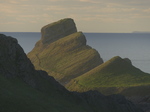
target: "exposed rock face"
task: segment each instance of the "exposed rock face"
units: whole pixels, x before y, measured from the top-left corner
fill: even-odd
[[[18,41],[14,38],[6,37],[6,36],[1,34],[0,37],[1,41],[0,39],[0,59],[1,59],[0,61],[1,65],[0,69],[1,73],[2,73],[9,77],[17,77],[15,76],[24,77],[29,76],[28,71],[30,71],[30,73],[34,70],[34,66],[32,65],[30,61],[26,56],[23,50],[18,43]]]
[[[91,48],[90,46],[86,45],[86,38],[82,32],[77,32],[77,30],[74,21],[71,19],[64,19],[57,22],[44,26],[41,31],[42,31],[42,36],[41,40],[37,42],[34,48],[28,55],[37,70],[44,70],[48,72],[48,74],[52,76],[62,84],[64,85],[70,81],[71,79],[81,75],[86,72],[90,70],[103,63],[103,61],[99,54],[96,50]]]
[[[4,36],[6,35],[0,34],[0,72],[2,75],[3,73],[5,77],[9,78],[13,78],[18,77],[22,79],[25,82],[33,87],[41,90],[44,88],[40,88],[40,83],[37,78],[37,76],[46,77],[46,76],[50,77],[46,79],[51,81],[49,82],[53,84],[55,86],[59,84],[54,80],[54,78],[47,75],[47,73],[43,71],[35,71],[35,69],[33,65],[30,60],[29,60],[21,47],[18,43],[18,42],[15,38]],[[58,88],[64,90],[62,89],[66,89],[64,87],[59,85]]]
[[[137,96],[129,97],[128,99],[132,100],[132,102],[133,102],[137,105],[139,105],[137,106],[141,108],[145,111],[143,112],[150,112],[150,95],[146,96]],[[146,88],[145,87],[145,89],[146,89]]]
[[[131,112],[133,111],[138,112],[142,112],[142,110],[141,109],[136,107],[132,102],[128,101],[127,101],[125,97],[121,95],[113,95],[105,96],[101,94],[97,91],[87,91],[89,92],[85,92],[78,94],[80,93],[75,93],[88,103],[91,108],[94,108],[92,109],[96,112],[97,110],[99,110],[103,111],[102,110],[105,112],[118,112],[116,111],[125,112]],[[101,100],[96,100],[99,99]],[[101,111],[98,111],[99,112]]]
[[[73,19],[69,18],[67,18],[62,20],[61,20],[57,22],[52,23],[43,27],[41,30],[42,35],[42,39],[41,39],[44,45],[46,43],[51,43],[59,39],[69,35],[73,33],[77,32],[77,30],[74,22]]]

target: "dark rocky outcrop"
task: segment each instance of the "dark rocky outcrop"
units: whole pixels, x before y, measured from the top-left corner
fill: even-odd
[[[18,43],[17,40],[11,37],[8,37],[4,35],[0,35],[0,100],[0,108],[1,112],[20,112],[18,111],[25,112],[49,112],[47,111],[56,112],[111,112],[142,112],[142,111],[122,96],[114,95],[116,96],[109,96],[107,97],[103,95],[96,91],[91,91],[83,93],[78,93],[70,92],[68,91],[50,76],[48,76],[46,72],[42,71],[38,71],[34,69],[33,65],[27,57],[23,50]]]
[[[144,110],[144,112],[150,112],[150,95],[145,96],[147,95],[143,96],[136,96],[128,97],[128,99],[133,100],[131,101],[135,103],[133,104],[137,104],[136,105]],[[147,89],[149,88],[145,88],[143,89]]]
[[[86,91],[88,92],[79,93],[75,93],[79,96],[88,103],[88,104],[94,111],[95,112],[98,110],[100,110],[106,112],[118,112],[116,111],[125,112],[138,112],[143,111],[139,108],[136,107],[138,106],[135,106],[132,102],[128,101],[127,101],[125,97],[121,95],[115,95],[115,94],[113,95],[105,96],[101,94],[97,91]]]
[[[98,52],[94,49],[87,45],[86,44],[86,38],[82,32],[77,32],[77,30],[75,24],[73,20],[69,18],[68,18],[50,24],[43,27],[41,31],[42,35],[42,38],[36,44],[33,50],[29,53],[28,52],[28,57],[30,58],[36,69],[40,70],[44,70],[49,73],[48,74],[52,76],[62,84],[64,85],[70,81],[71,79],[81,75],[86,72],[90,70],[103,63],[103,61]]]
[[[59,85],[58,82],[55,81],[53,77],[47,76],[49,75],[45,72],[40,70],[38,71],[36,71],[33,65],[24,52],[22,48],[18,43],[18,42],[15,38],[4,36],[6,35],[1,34],[0,37],[0,72],[2,75],[3,73],[5,77],[10,78],[14,78],[18,77],[31,86],[37,89],[41,90],[44,89],[39,87],[42,85],[39,80],[38,77],[45,78],[43,79],[49,80],[49,84],[50,82],[54,87],[57,86],[56,88],[58,88],[63,91],[65,89],[64,87]]]
[[[30,77],[28,73],[28,70],[31,74],[34,70],[34,66],[31,63],[29,59],[28,59],[23,51],[23,50],[18,43],[18,42],[15,38],[7,37],[6,36],[1,34],[0,37],[1,41],[0,39],[0,60],[1,58],[0,62],[1,64],[0,69],[1,73],[6,75],[8,77],[17,77],[15,76],[22,77]]]

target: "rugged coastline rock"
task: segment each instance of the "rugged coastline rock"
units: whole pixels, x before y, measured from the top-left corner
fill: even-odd
[[[47,44],[49,44],[59,39],[74,33],[77,32],[77,29],[75,24],[73,20],[74,19],[68,18],[66,19],[65,19],[49,24],[45,26],[41,29],[42,37],[41,39],[43,44],[49,43]]]
[[[143,97],[139,91],[144,90],[144,95],[149,94],[149,90],[146,88],[149,87],[149,74],[143,72],[137,68],[133,66],[131,60],[127,58],[123,59],[121,57],[117,56],[109,60],[108,62],[104,63],[100,55],[96,50],[91,48],[90,46],[86,45],[86,38],[82,32],[77,32],[77,29],[73,20],[69,18],[70,19],[64,19],[48,25],[44,26],[41,31],[42,33],[42,38],[36,44],[34,48],[28,55],[37,70],[43,70],[47,71],[50,76],[52,76],[69,90],[74,91],[84,92],[90,90],[97,90],[107,95],[114,94],[121,94],[126,96],[135,96],[138,92],[138,97]],[[128,98],[132,100],[132,97]],[[146,89],[140,89],[144,88]],[[140,103],[135,103],[138,104]],[[145,104],[148,105],[150,104]]]
[[[28,56],[31,60],[37,70],[44,70],[48,72],[48,74],[52,76],[62,84],[64,85],[68,83],[71,79],[81,75],[101,64],[103,63],[103,61],[98,52],[94,49],[87,45],[86,44],[86,38],[82,32],[77,32],[77,30],[75,24],[73,20],[69,18],[68,18],[50,24],[43,27],[41,31],[42,35],[42,39],[38,41],[32,51],[28,53]]]
[[[0,106],[1,112],[20,112],[18,111],[25,112],[30,112],[28,111],[37,112],[73,112],[127,112],[127,110],[130,112],[143,112],[143,111],[136,107],[134,104],[127,100],[122,97],[116,96],[111,96],[107,97],[103,95],[96,91],[82,93],[78,93],[70,92],[68,91],[50,76],[48,76],[46,72],[42,71],[38,71],[34,69],[34,67],[30,61],[27,57],[23,50],[18,43],[16,39],[9,37],[0,34],[0,94]]]
[[[41,86],[41,84],[38,80],[38,77],[46,77],[47,75],[47,73],[43,71],[36,71],[33,65],[29,59],[24,52],[22,48],[18,43],[17,39],[8,36],[8,37],[2,34],[0,34],[0,71],[1,75],[4,75],[4,77],[9,78],[19,78],[23,80],[24,82],[37,89],[43,89],[39,87]],[[46,79],[51,81],[48,83],[53,83],[54,86],[58,85],[58,82],[55,81],[53,77],[50,77]],[[56,88],[63,89],[61,90],[66,89],[62,86],[59,86]]]

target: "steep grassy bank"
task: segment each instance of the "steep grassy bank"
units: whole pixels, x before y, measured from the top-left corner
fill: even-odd
[[[123,59],[118,56],[115,57],[97,67],[86,73],[74,79],[66,86],[69,90],[74,91],[79,91],[81,92],[91,90],[97,90],[105,94],[121,93],[123,94],[127,93],[129,94],[132,89],[126,89],[132,87],[135,90],[138,88],[140,92],[140,87],[149,86],[150,84],[150,74],[142,72],[142,71],[132,65],[130,60],[128,59]],[[148,92],[148,90],[146,89],[144,90]],[[135,91],[135,94],[136,94],[137,91]],[[132,93],[133,95],[133,90]]]

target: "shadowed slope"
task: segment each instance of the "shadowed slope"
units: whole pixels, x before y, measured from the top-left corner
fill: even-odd
[[[77,106],[76,102],[74,101],[76,98],[62,86],[57,82],[55,81],[53,77],[48,76],[46,72],[42,71],[36,71],[30,61],[27,57],[23,50],[18,43],[16,39],[2,35],[0,35],[0,100],[0,111],[3,112],[31,112],[29,111],[36,112],[46,112],[50,111],[55,112],[67,111],[70,112],[71,108],[74,112],[82,110],[81,112],[84,111],[84,106]],[[67,107],[72,107],[70,108]]]

